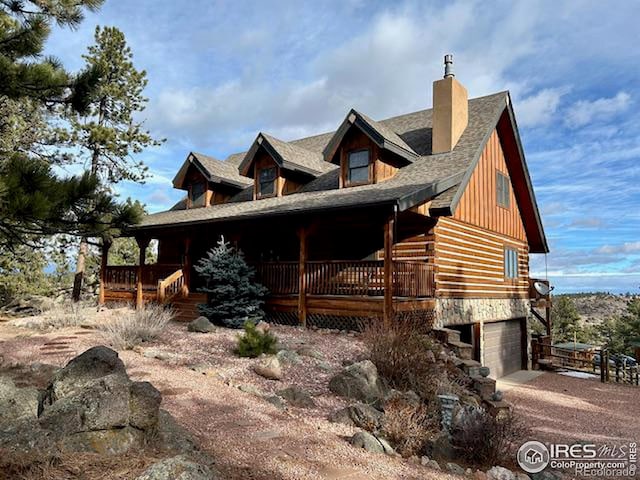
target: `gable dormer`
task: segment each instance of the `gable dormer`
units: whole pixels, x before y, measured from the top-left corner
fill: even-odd
[[[235,167],[224,162],[202,154],[191,152],[181,167],[173,181],[173,187],[187,191],[186,209],[199,208],[224,203],[237,193],[252,183],[250,179],[240,176]]]
[[[401,138],[392,130],[387,127],[352,109],[333,136],[323,151],[324,160],[340,166],[340,188],[367,184],[378,183],[394,176],[398,169],[414,161],[420,156]]]
[[[254,200],[285,195],[294,193],[303,185],[332,168],[323,161],[322,155],[283,141],[264,133],[260,133],[245,156],[239,168],[241,175],[254,179],[253,196]]]

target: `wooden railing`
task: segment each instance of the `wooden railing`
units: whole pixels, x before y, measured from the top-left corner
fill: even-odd
[[[308,295],[345,296],[384,296],[384,262],[375,260],[353,261],[309,261],[305,264],[307,292]],[[423,262],[397,261],[393,263],[393,295],[399,297],[434,297],[433,266]],[[277,295],[299,293],[299,262],[270,262],[256,265],[257,278],[271,293]]]
[[[299,292],[299,262],[287,261],[289,262],[267,262],[256,265],[256,274],[258,281],[268,288],[270,293],[279,295],[296,294]]]
[[[183,270],[179,269],[174,272],[166,278],[158,282],[157,287],[157,302],[164,303],[170,302],[174,298],[184,293],[185,286]]]
[[[120,291],[134,291],[137,287],[138,266],[107,266],[105,270],[105,286],[107,290]],[[142,282],[143,290],[157,290],[158,282],[164,279],[181,267],[180,265],[170,264],[153,264],[151,265],[145,265],[143,269]]]

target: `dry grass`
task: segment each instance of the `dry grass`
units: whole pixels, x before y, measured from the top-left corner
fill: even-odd
[[[452,443],[466,463],[484,466],[502,465],[514,459],[516,446],[524,438],[530,438],[530,431],[522,419],[511,412],[494,417],[481,407],[468,407],[461,410],[452,430]]]
[[[151,464],[157,460],[156,455],[148,452],[110,456],[86,453],[77,453],[66,455],[57,455],[34,452],[24,453],[7,450],[0,450],[0,480],[55,480],[59,479],[106,480],[116,480],[128,478],[136,478]]]
[[[395,398],[385,404],[385,411],[382,428],[384,435],[392,444],[398,453],[406,458],[415,455],[420,455],[430,437],[439,430],[438,410],[429,410],[424,404],[414,405],[408,403],[401,398]]]
[[[42,319],[37,325],[39,329],[43,330],[50,329],[60,329],[70,327],[76,327],[81,325],[85,319],[83,312],[85,309],[83,304],[71,302],[70,301],[55,305],[52,309],[47,311],[41,315]]]
[[[172,310],[156,304],[147,304],[142,307],[134,310],[132,309],[121,315],[101,325],[100,329],[106,342],[114,348],[118,350],[129,350],[142,343],[150,341],[157,337],[174,317],[174,313]]]
[[[411,390],[418,394],[422,399],[429,401],[435,398],[443,371],[434,360],[438,356],[439,346],[435,341],[426,335],[417,332],[412,322],[405,322],[399,321],[386,326],[381,322],[370,323],[363,331],[362,339],[368,351],[370,360],[376,365],[378,372],[391,387],[403,391]]]

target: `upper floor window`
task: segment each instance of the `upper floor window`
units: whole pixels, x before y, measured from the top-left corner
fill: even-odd
[[[506,279],[517,279],[519,275],[518,268],[519,259],[518,258],[518,252],[516,249],[509,247],[505,247],[504,252],[504,275]]]
[[[496,172],[496,180],[497,202],[498,205],[505,208],[510,208],[510,186],[509,177],[500,172]]]
[[[277,171],[276,167],[270,167],[268,168],[262,168],[259,172],[258,177],[259,183],[258,187],[259,187],[258,193],[260,197],[275,195],[275,184],[277,175]]]
[[[189,194],[190,208],[198,207],[205,207],[206,189],[206,185],[203,183],[194,183],[190,187]]]
[[[347,184],[369,183],[369,150],[359,150],[359,151],[348,152],[347,167]]]

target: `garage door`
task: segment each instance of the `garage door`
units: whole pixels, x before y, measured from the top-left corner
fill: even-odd
[[[522,368],[522,359],[523,355],[522,344],[522,323],[520,319],[491,323],[485,323],[484,328],[484,365],[489,367],[491,372],[490,377],[495,379],[509,374]]]

